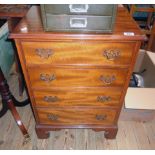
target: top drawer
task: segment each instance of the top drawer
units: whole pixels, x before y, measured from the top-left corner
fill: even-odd
[[[135,43],[121,43],[105,42],[107,43],[101,42],[91,42],[80,41],[78,42],[22,42],[23,51],[26,59],[26,63],[29,65],[39,64],[56,65],[78,65],[97,66],[126,66],[130,64],[133,51],[134,51]]]
[[[62,5],[58,4],[53,4],[51,5],[47,4],[43,4],[45,5],[41,5],[42,12],[43,11],[45,11],[45,13],[53,14],[57,14],[74,15],[89,15],[106,16],[111,16],[116,9],[116,6],[118,5],[108,4],[94,4],[96,5],[92,4],[60,4]]]

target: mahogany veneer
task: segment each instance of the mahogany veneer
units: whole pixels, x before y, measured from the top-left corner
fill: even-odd
[[[126,69],[122,69],[118,70],[114,69],[80,69],[80,67],[68,68],[68,69],[61,67],[63,68],[48,67],[46,66],[45,68],[39,67],[39,70],[38,67],[28,67],[28,71],[29,75],[34,75],[29,77],[31,82],[32,88],[36,88],[43,87],[47,89],[49,89],[53,87],[78,87],[82,86],[87,87],[95,87],[100,86],[98,87],[105,86],[123,86],[125,82],[126,77],[128,72]]]
[[[40,7],[32,7],[27,14],[15,28],[10,37],[15,39],[19,57],[27,85],[36,121],[36,132],[39,138],[47,138],[49,135],[49,131],[65,128],[91,128],[96,131],[100,131],[105,130],[105,138],[115,138],[118,130],[117,123],[129,82],[130,78],[141,42],[145,38],[134,21],[123,7],[119,7],[117,15],[116,22],[113,34],[89,34],[67,33],[44,32],[40,16]]]

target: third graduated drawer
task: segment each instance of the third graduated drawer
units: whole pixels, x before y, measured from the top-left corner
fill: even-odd
[[[122,92],[123,89],[119,87],[91,87],[81,88],[67,87],[65,88],[53,88],[49,91],[45,90],[34,90],[33,93],[35,100],[36,107],[63,107],[80,106],[85,107],[83,106],[90,107],[90,106],[97,107],[106,107],[113,108],[111,107],[118,108],[119,106],[120,100]]]
[[[49,89],[53,87],[103,87],[109,87],[113,86],[118,87],[122,87],[125,83],[128,72],[128,70],[126,69],[107,69],[109,68],[103,69],[95,69],[67,68],[55,67],[55,68],[48,66],[37,66],[35,67],[28,67],[28,73],[29,75],[32,88],[40,88]]]
[[[112,66],[114,67],[119,66],[123,66],[127,67],[130,64],[133,53],[135,47],[135,43],[131,42],[124,42],[120,43],[116,42],[108,42],[102,41],[98,42],[86,41],[81,40],[83,41],[61,42],[51,42],[21,42],[23,51],[25,56],[26,64],[29,65],[43,64],[52,65],[78,65],[99,66]]]

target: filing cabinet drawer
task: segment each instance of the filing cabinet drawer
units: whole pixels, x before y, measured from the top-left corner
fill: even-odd
[[[78,15],[88,15],[105,16],[109,16],[113,14],[113,9],[116,9],[116,5],[110,4],[103,4],[105,5],[98,4],[94,5],[90,4],[64,4],[58,5],[60,4],[53,4],[51,5],[47,4],[43,4],[45,5],[41,5],[42,11],[44,11],[49,14],[54,14],[63,15],[61,14],[73,15],[77,14]]]

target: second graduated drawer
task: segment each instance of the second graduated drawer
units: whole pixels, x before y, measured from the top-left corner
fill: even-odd
[[[135,47],[135,43],[129,42],[116,43],[114,42],[105,42],[77,41],[68,42],[70,41],[66,42],[21,42],[26,62],[29,65],[39,64],[62,65],[73,65],[104,66],[114,66],[112,67],[121,66],[127,66],[130,64],[133,52]]]
[[[28,70],[29,75],[32,88],[40,88],[49,89],[53,87],[100,87],[119,86],[123,86],[125,82],[126,77],[127,77],[128,70],[124,69],[91,69],[67,68],[68,69],[64,68],[54,67],[56,68],[48,67],[39,66],[35,67],[29,67]]]

